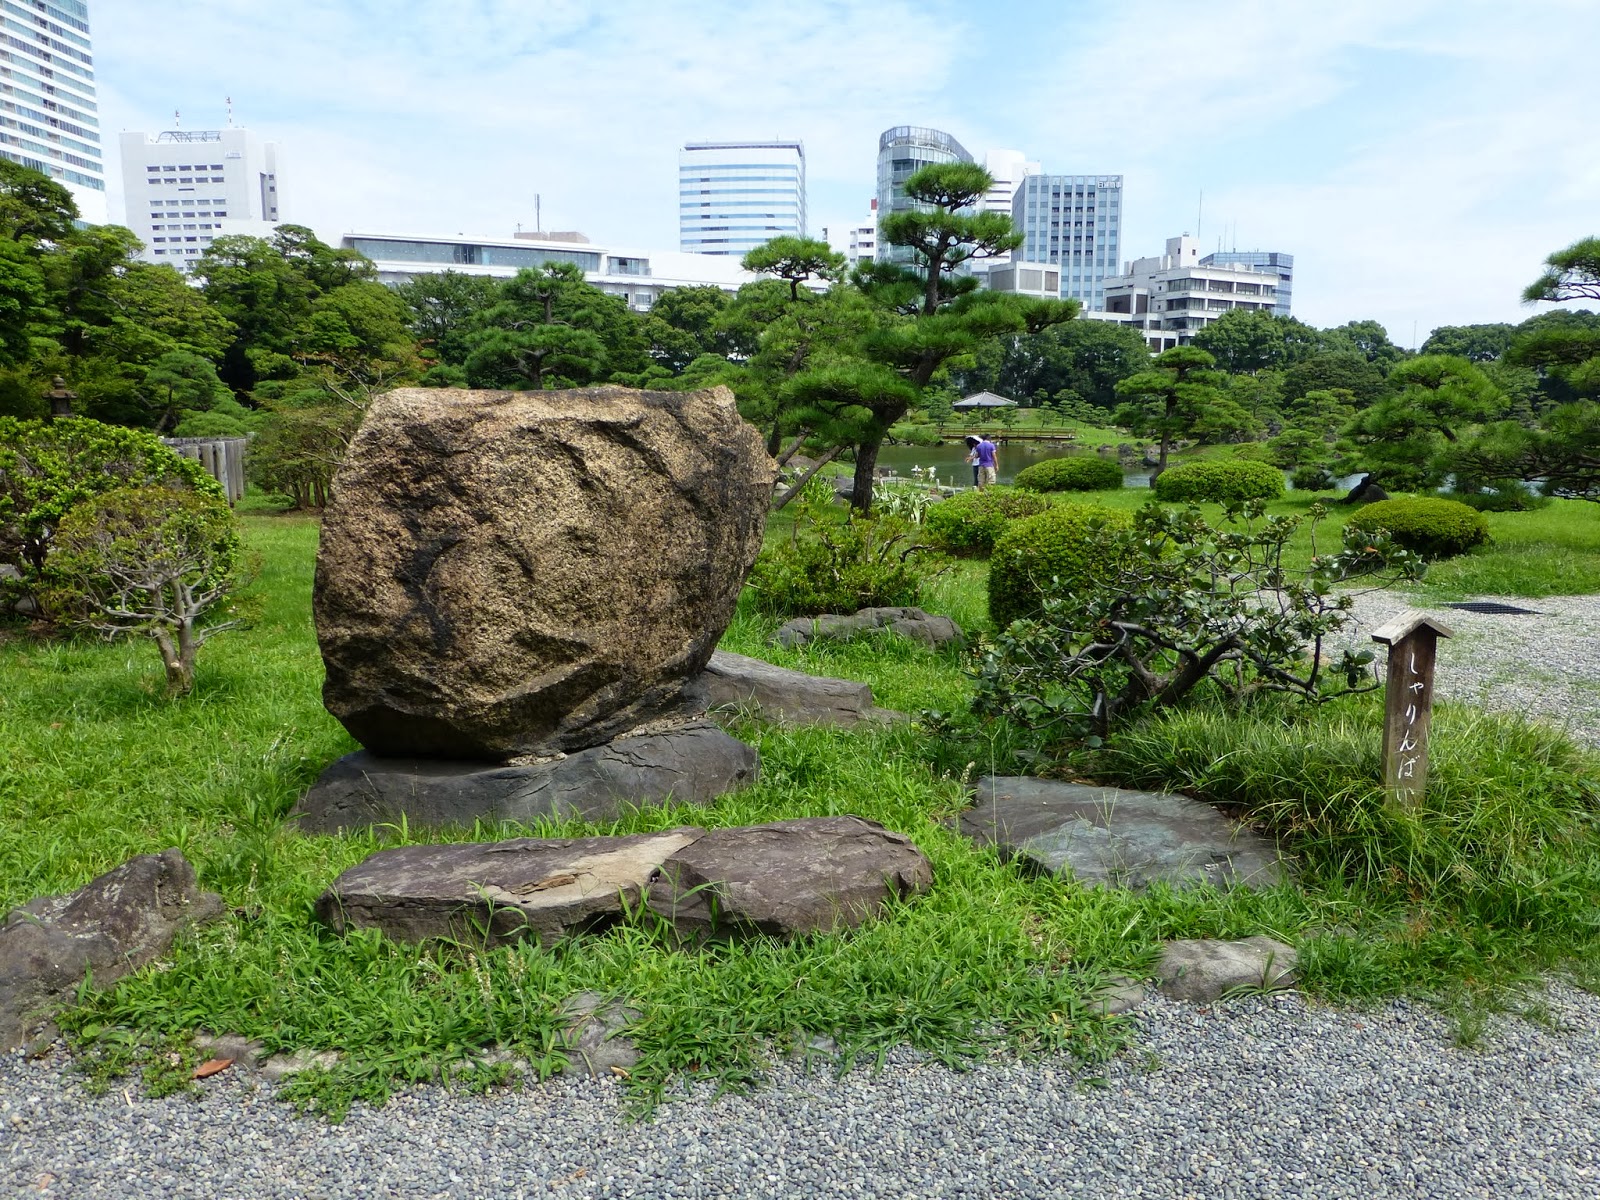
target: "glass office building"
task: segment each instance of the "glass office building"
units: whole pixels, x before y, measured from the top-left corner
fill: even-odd
[[[1291,294],[1293,271],[1293,255],[1281,252],[1251,251],[1236,251],[1219,251],[1205,256],[1201,261],[1202,266],[1234,265],[1250,267],[1260,271],[1277,275],[1277,292],[1274,315],[1289,316],[1291,308]]]
[[[82,0],[32,0],[27,6],[7,0],[4,6],[4,37],[0,44],[0,156],[49,175],[72,191],[84,221],[103,224],[107,219],[104,170],[90,39],[88,5]]]
[[[1013,258],[1025,262],[1060,264],[1060,297],[1078,299],[1086,310],[1103,311],[1105,307],[1104,279],[1118,274],[1122,207],[1123,181],[1122,175],[1027,175],[1016,190],[1011,217],[1026,239]]]
[[[780,235],[806,237],[806,195],[805,154],[802,142],[777,140],[754,142],[694,142],[685,144],[679,154],[680,218],[680,249],[685,252],[738,257]]]
[[[920,168],[936,163],[973,162],[973,157],[955,138],[941,131],[925,127],[901,126],[886,130],[880,135],[877,168],[877,210],[879,222],[887,215],[911,210],[916,205],[905,197],[905,181]],[[908,248],[888,246],[880,236],[876,253],[880,260],[906,262],[912,258]]]

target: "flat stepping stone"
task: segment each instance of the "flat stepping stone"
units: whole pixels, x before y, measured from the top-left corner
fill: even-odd
[[[754,707],[763,719],[784,725],[849,725],[905,719],[903,714],[875,706],[869,684],[810,674],[781,667],[753,658],[720,650],[714,653],[706,669],[693,686],[696,700],[707,708]]]
[[[964,636],[959,626],[948,617],[929,614],[916,607],[874,607],[848,615],[825,614],[815,617],[794,618],[779,627],[770,641],[786,648],[804,646],[816,640],[844,641],[881,630],[911,639],[933,648],[964,644]]]
[[[1211,1003],[1232,991],[1243,988],[1277,990],[1293,987],[1296,979],[1297,954],[1293,948],[1264,935],[1233,941],[1209,939],[1177,940],[1165,944],[1157,973],[1159,991],[1170,999],[1199,1003]]]
[[[908,837],[856,816],[791,820],[712,831],[673,853],[662,865],[660,879],[649,888],[649,908],[671,921],[681,936],[700,937],[764,935],[781,938],[853,928],[878,915],[888,900],[922,893],[932,885],[932,863]]]
[[[1181,795],[1124,790],[1024,777],[983,777],[976,783],[977,804],[960,815],[960,830],[979,844],[994,844],[1002,856],[1038,873],[1073,879],[1088,886],[1143,888],[1159,880],[1176,885],[1273,886],[1287,877],[1275,845],[1228,819],[1210,805]]]
[[[548,946],[571,934],[600,930],[621,919],[626,908],[637,908],[652,878],[669,857],[702,836],[705,830],[689,827],[652,834],[572,839],[517,839],[493,843],[406,846],[378,852],[341,874],[316,903],[317,917],[340,934],[352,928],[377,929],[397,941],[414,942],[439,937],[491,945],[533,937]]]
[[[758,773],[758,751],[727,734],[712,722],[702,721],[663,732],[622,738],[549,762],[532,765],[500,765],[442,760],[383,758],[364,751],[345,756],[328,767],[292,812],[303,832],[328,834],[399,822],[426,828],[473,825],[477,821],[532,824],[543,818],[576,818],[593,822],[614,821],[631,809],[668,802],[699,805],[754,783]]]

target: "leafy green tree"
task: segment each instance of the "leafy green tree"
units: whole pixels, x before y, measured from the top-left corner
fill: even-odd
[[[791,303],[799,301],[801,287],[814,281],[833,282],[841,278],[845,267],[845,256],[833,251],[825,241],[791,236],[781,236],[747,252],[742,259],[744,269],[753,273],[774,276],[788,283]]]
[[[994,184],[987,171],[973,164],[954,163],[924,167],[905,180],[904,194],[920,207],[886,215],[880,220],[880,235],[887,244],[909,249],[916,264],[925,272],[921,315],[933,316],[962,290],[973,290],[967,282],[953,283],[954,272],[965,263],[1006,253],[1019,247],[1024,239],[1005,214],[974,210],[976,201]]]
[[[1508,322],[1457,326],[1445,326],[1434,329],[1419,350],[1422,355],[1449,355],[1462,358],[1480,365],[1501,358],[1510,347],[1516,328]]]
[[[1212,355],[1218,367],[1232,373],[1252,373],[1267,369],[1280,369],[1308,358],[1319,350],[1321,339],[1316,330],[1292,317],[1278,315],[1260,310],[1233,309],[1196,333],[1192,344]]]
[[[1118,383],[1117,392],[1125,401],[1113,417],[1116,422],[1129,428],[1137,437],[1153,436],[1159,439],[1158,474],[1166,469],[1171,446],[1176,439],[1189,436],[1221,439],[1229,433],[1249,429],[1249,417],[1228,399],[1223,389],[1225,375],[1215,369],[1215,360],[1209,352],[1194,346],[1177,346],[1156,355],[1149,367]]]
[[[1533,370],[1538,378],[1543,406],[1551,406],[1600,395],[1600,315],[1583,310],[1542,313],[1519,326],[1504,359],[1507,364]]]
[[[180,421],[185,412],[207,412],[221,402],[231,400],[231,393],[221,381],[211,363],[202,357],[189,351],[175,350],[162,355],[144,374],[143,390],[152,408],[160,414],[154,426],[160,431],[170,430]]]
[[[395,293],[406,306],[410,314],[410,328],[425,354],[446,365],[462,366],[467,358],[469,336],[479,316],[496,301],[500,283],[493,278],[450,271],[417,275],[395,288]]]
[[[40,172],[5,159],[0,159],[0,239],[32,247],[42,243],[59,243],[70,235],[80,214],[69,190]]]
[[[527,387],[537,390],[550,386],[580,386],[605,377],[607,350],[587,318],[607,302],[620,310],[625,306],[586,283],[580,268],[566,262],[523,270],[502,285],[498,301],[481,315],[479,326],[469,338],[470,349],[465,365],[469,382],[476,387]]]
[[[1344,390],[1352,393],[1358,405],[1370,404],[1386,391],[1385,376],[1380,368],[1360,353],[1352,350],[1339,350],[1319,353],[1287,367],[1283,374],[1283,401],[1289,404],[1312,391]]]
[[[1600,299],[1600,238],[1591,237],[1582,239],[1563,250],[1553,253],[1546,261],[1546,269],[1523,293],[1523,300],[1531,303],[1536,301],[1562,302],[1574,299]]]
[[[1420,356],[1398,366],[1389,379],[1400,390],[1357,414],[1346,430],[1349,471],[1365,470],[1384,488],[1412,491],[1439,485],[1448,470],[1447,449],[1480,425],[1504,415],[1506,400],[1474,363],[1451,356]]]
[[[974,356],[974,365],[953,371],[964,393],[986,390],[1012,397],[1035,396],[1041,391],[1053,397],[1065,391],[1102,410],[1091,419],[1103,424],[1117,404],[1116,384],[1147,364],[1151,355],[1140,331],[1110,321],[1074,320],[1051,326],[1037,334],[1020,334],[997,338],[983,344]]]
[[[1397,364],[1410,356],[1410,352],[1392,342],[1382,324],[1374,320],[1356,320],[1325,331],[1322,338],[1325,350],[1334,351],[1348,349],[1359,354],[1386,374]]]

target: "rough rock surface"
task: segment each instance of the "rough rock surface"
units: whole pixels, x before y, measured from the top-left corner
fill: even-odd
[[[864,609],[849,615],[826,614],[816,617],[795,618],[780,626],[771,641],[787,648],[803,646],[815,640],[847,640],[880,630],[906,637],[934,648],[964,644],[963,632],[950,617],[929,614],[917,607],[878,607]]]
[[[767,720],[785,724],[855,724],[865,721],[902,720],[903,714],[875,706],[869,684],[808,674],[729,652],[717,651],[692,689],[698,704],[706,708],[752,706]]]
[[[774,470],[757,433],[742,421],[726,388],[678,394],[612,388],[518,393],[404,388],[379,397],[370,408],[335,479],[335,499],[323,518],[313,609],[327,674],[323,698],[328,708],[367,749],[390,757],[445,757],[490,761],[591,747],[681,707],[683,685],[701,671],[729,620],[761,540]]]
[[[626,1073],[637,1064],[639,1053],[634,1043],[621,1034],[641,1017],[640,1011],[617,1001],[607,1002],[599,992],[586,991],[573,996],[564,1007],[570,1022],[563,1035],[563,1044],[568,1056],[568,1063],[561,1074],[599,1078]]]
[[[397,941],[412,942],[438,937],[492,945],[534,936],[547,946],[570,934],[604,928],[622,915],[625,905],[636,905],[664,860],[700,837],[703,831],[692,827],[651,834],[577,839],[517,839],[495,843],[407,846],[378,852],[341,874],[315,904],[318,917],[340,933],[350,928],[376,928]]]
[[[384,759],[365,751],[343,757],[328,767],[295,809],[302,831],[329,833],[406,820],[412,826],[470,825],[476,820],[532,823],[543,817],[576,817],[589,821],[614,821],[627,809],[662,803],[670,796],[677,803],[701,804],[754,782],[758,772],[758,752],[708,722],[697,722],[673,730],[619,739],[554,761],[530,765],[488,766],[444,760]]]
[[[1158,880],[1180,885],[1200,884],[1269,886],[1282,880],[1284,869],[1273,844],[1227,819],[1209,805],[1184,796],[1078,785],[1026,777],[984,777],[977,782],[977,804],[960,815],[961,831],[979,843],[993,843],[1003,856],[1038,872],[1073,877],[1085,885],[1142,888]]]
[[[96,986],[104,986],[166,954],[177,934],[189,925],[215,918],[224,910],[219,895],[198,890],[194,869],[177,849],[135,857],[70,894],[38,898],[8,914],[0,928],[0,1051],[22,1045],[38,1024],[69,999],[90,971]]]
[[[1372,474],[1365,474],[1342,500],[1343,504],[1362,505],[1390,499],[1388,492],[1374,481]]]
[[[662,865],[660,879],[649,888],[648,905],[685,936],[765,935],[786,937],[854,927],[876,915],[889,898],[915,895],[931,887],[932,869],[928,859],[910,839],[859,817],[845,816],[781,821],[763,825],[712,831],[672,854]]]
[[[1294,985],[1297,953],[1290,947],[1264,935],[1236,941],[1203,939],[1171,941],[1164,946],[1157,973],[1159,990],[1170,999],[1209,1004],[1236,988],[1286,989]]]

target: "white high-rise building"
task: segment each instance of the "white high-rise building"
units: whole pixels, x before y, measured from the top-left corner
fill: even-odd
[[[3,0],[5,35],[0,47],[0,156],[46,174],[71,190],[84,221],[95,224],[108,220],[102,150],[90,39],[88,5],[82,0]]]
[[[1196,240],[1186,234],[1167,239],[1165,254],[1127,262],[1121,275],[1105,278],[1106,314],[1143,331],[1150,349],[1158,351],[1191,341],[1195,333],[1233,309],[1272,312],[1277,308],[1278,268],[1237,263],[1203,263]]]
[[[231,128],[217,131],[168,130],[152,136],[139,132],[124,132],[120,138],[127,224],[145,244],[142,259],[188,269],[217,236],[237,234],[267,236],[283,219],[280,145],[262,141],[250,130]]]
[[[1016,192],[1026,177],[1041,174],[1041,164],[1036,161],[1029,161],[1021,150],[989,150],[985,155],[984,166],[994,180],[981,205],[983,211],[999,212],[1010,218],[1013,214],[1013,203]],[[1008,264],[1012,259],[1012,253],[1008,252],[985,260],[987,270]]]
[[[1013,223],[1026,238],[1014,257],[1023,262],[1059,264],[1061,271],[1061,298],[1077,298],[1086,312],[1106,309],[1106,280],[1116,274],[1120,246],[1123,179],[1121,175],[1059,175],[1029,174],[1016,191],[1013,203]]]
[[[876,257],[878,201],[874,197],[869,203],[869,216],[866,222],[849,230],[846,254],[848,263],[852,268],[860,262],[872,260]]]
[[[804,145],[798,141],[687,142],[679,153],[680,221],[680,249],[685,252],[738,257],[778,236],[806,237],[806,186]]]

